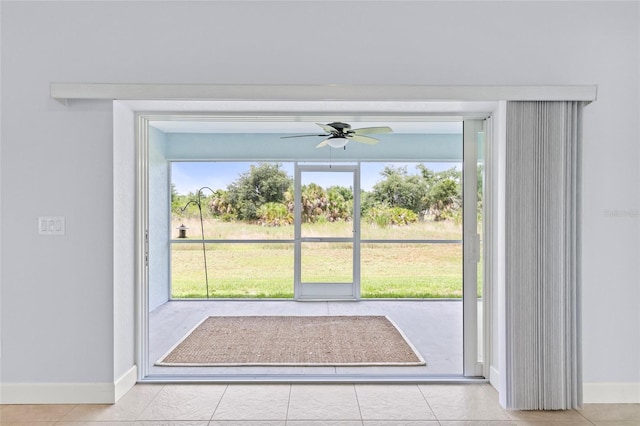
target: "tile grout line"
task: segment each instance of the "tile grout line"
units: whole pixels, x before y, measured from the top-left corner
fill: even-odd
[[[165,389],[166,385],[164,384],[163,384],[155,395],[149,401],[135,417],[134,422],[134,423],[140,421],[140,417],[141,415],[158,396]]]
[[[590,419],[583,415],[581,411],[574,409],[578,414],[590,424],[595,426],[595,423]]]
[[[53,425],[57,424],[61,422],[63,418],[73,411],[79,404],[60,404],[63,405],[70,405],[71,407],[69,410],[54,419],[45,421],[43,421],[43,423],[47,423],[51,422]],[[4,423],[0,417],[0,426]],[[49,404],[43,404],[46,405],[51,405]],[[17,421],[20,422],[20,420]],[[53,404],[56,405],[58,404]],[[8,422],[11,423],[13,422]]]
[[[364,424],[364,420],[363,418],[362,411],[358,396],[357,388],[355,384],[352,384],[353,387],[356,400],[360,417],[360,421],[363,426]]]
[[[441,424],[440,420],[431,406],[428,400],[428,399],[419,385],[416,385],[419,391],[426,403],[433,416],[439,425],[441,426]]]
[[[288,422],[289,420],[288,415],[289,417],[289,410],[291,402],[292,386],[294,385],[290,384],[289,385],[289,390],[287,402],[287,406],[285,416],[284,423],[285,421],[285,426]]]
[[[229,387],[229,384],[227,384],[226,383],[225,388],[219,400],[214,409],[208,422],[208,424],[212,422],[216,412],[220,405]]]

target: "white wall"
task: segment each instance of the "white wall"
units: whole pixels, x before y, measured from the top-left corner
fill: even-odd
[[[149,163],[149,301],[149,311],[167,302],[170,295],[170,273],[167,261],[170,257],[168,240],[172,237],[168,233],[177,231],[169,228],[170,221],[169,212],[170,200],[168,194],[170,193],[169,182],[170,176],[169,163],[166,157],[166,134],[150,126],[149,133],[149,149],[148,153]]]
[[[640,388],[640,303],[639,175],[639,2],[363,2],[215,2],[1,2],[1,99],[2,103],[1,134],[1,292],[2,379],[5,389],[25,383],[112,383],[124,369],[114,337],[113,266],[113,198],[112,107],[110,102],[72,102],[67,108],[48,98],[49,82],[117,82],[261,84],[445,84],[460,85],[599,84],[598,101],[586,108],[584,133],[583,246],[584,381],[600,385],[590,395],[596,398],[629,384],[625,398]],[[64,237],[38,237],[35,219],[41,215],[66,215],[67,233]],[[326,19],[331,6],[339,9],[340,15],[357,19]]]

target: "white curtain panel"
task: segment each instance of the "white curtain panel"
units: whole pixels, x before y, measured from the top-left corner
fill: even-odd
[[[583,102],[507,102],[506,176],[506,331],[507,363],[506,396],[507,408],[525,410],[558,410],[578,408],[582,403],[580,300],[580,152]]]

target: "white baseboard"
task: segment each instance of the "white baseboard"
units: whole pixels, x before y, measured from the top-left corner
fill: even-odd
[[[630,382],[632,383],[583,383],[583,403],[640,403],[640,383]]]
[[[114,403],[114,383],[2,383],[2,404],[63,404],[86,403],[101,403],[105,404]]]
[[[137,367],[133,367],[112,383],[107,382],[103,383],[2,383],[0,390],[1,399],[0,404],[113,404],[125,394],[137,381]]]
[[[500,374],[498,370],[494,367],[490,365],[489,374],[489,382],[495,389],[499,391],[500,389]]]
[[[640,383],[583,383],[583,403],[640,403]],[[500,372],[491,365],[489,372],[489,382],[498,392],[500,388]]]
[[[136,384],[137,380],[137,366],[134,365],[126,372],[115,381],[114,386],[114,402],[116,402],[125,394]]]

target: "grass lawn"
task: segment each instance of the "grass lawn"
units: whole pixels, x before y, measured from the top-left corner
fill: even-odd
[[[378,243],[361,245],[361,292],[363,298],[458,298],[462,296],[462,244],[418,244]],[[215,298],[293,298],[294,264],[293,243],[247,244],[214,243],[207,245],[207,267],[209,283],[209,296]],[[303,251],[302,273],[304,281],[351,281],[351,244],[309,243],[310,247]],[[205,298],[206,294],[203,253],[201,244],[173,244],[171,254],[172,298]],[[375,239],[403,238],[446,239],[461,239],[460,227],[448,222],[432,223],[426,222],[397,228],[378,229],[362,224],[362,238]],[[208,221],[205,230],[206,239],[293,239],[293,226],[274,228],[243,224]],[[306,226],[306,236],[342,235],[346,228],[350,233],[350,225],[342,223],[326,223]],[[199,221],[185,221],[192,239],[199,240]]]

